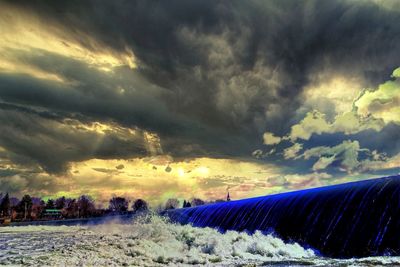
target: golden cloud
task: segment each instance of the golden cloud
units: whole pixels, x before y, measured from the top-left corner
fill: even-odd
[[[386,123],[394,122],[395,123],[400,123],[400,67],[399,69],[394,70],[392,75],[393,79],[382,84],[378,88],[374,90],[368,90],[364,91],[359,98],[355,101],[355,105],[357,109],[358,114],[365,117],[371,116],[375,118],[382,119]]]
[[[276,136],[272,133],[268,132],[265,132],[263,135],[263,140],[264,144],[269,145],[273,145],[279,143],[281,140],[281,138]]]
[[[331,133],[342,132],[346,134],[352,134],[360,132],[364,130],[371,129],[376,131],[380,131],[384,127],[385,123],[381,120],[370,117],[360,117],[353,111],[348,112],[336,115],[332,123],[327,121],[326,115],[318,111],[314,110],[313,112],[308,112],[303,120],[302,119],[299,123],[292,126],[290,134],[288,138],[294,141],[298,139],[309,140],[312,135],[315,134]]]
[[[304,88],[303,98],[305,99],[305,105],[322,112],[330,112],[329,108],[332,107],[335,114],[340,114],[351,111],[354,100],[360,93],[363,82],[357,78],[351,78],[336,74],[332,75],[332,73],[323,73],[311,78],[311,83]]]
[[[62,82],[63,78],[51,73],[47,73],[38,68],[16,58],[13,54],[14,51],[26,51],[39,50],[60,55],[77,60],[82,61],[97,69],[105,71],[111,71],[116,67],[125,65],[134,68],[136,67],[135,58],[132,51],[127,47],[124,52],[117,52],[99,43],[94,39],[86,34],[81,33],[77,30],[74,34],[40,20],[39,18],[20,9],[15,8],[5,3],[0,3],[0,72],[11,72],[24,73],[40,79],[47,79]]]
[[[113,195],[121,195],[131,198],[144,198],[154,205],[161,203],[170,197],[187,198],[198,197],[210,200],[225,197],[228,184],[234,198],[240,198],[266,194],[275,189],[258,186],[266,182],[267,177],[279,175],[278,167],[271,165],[232,159],[197,158],[184,161],[164,161],[165,165],[160,165],[160,156],[156,156],[154,161],[152,157],[112,160],[93,159],[85,161],[71,163],[70,170],[67,174],[55,177],[56,181],[63,181],[59,188],[51,194],[57,196],[64,194],[75,197],[81,194],[90,194],[98,200],[105,202]],[[117,167],[121,165],[125,167],[122,169]],[[166,171],[166,167],[170,167],[170,171]],[[248,186],[240,187],[244,183]]]

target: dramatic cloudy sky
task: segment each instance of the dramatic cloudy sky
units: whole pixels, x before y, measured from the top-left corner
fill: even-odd
[[[400,172],[400,2],[395,0],[277,1],[89,1],[74,0],[64,1],[1,1],[0,5],[0,190],[18,196],[27,193],[44,197],[75,196],[85,193],[103,201],[114,194],[134,198],[141,197],[156,203],[170,197],[215,199],[224,197],[229,186],[233,199],[395,174]]]

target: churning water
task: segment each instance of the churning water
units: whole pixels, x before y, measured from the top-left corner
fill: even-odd
[[[111,223],[94,226],[36,226],[6,227],[0,228],[0,265],[75,266],[158,266],[166,265],[173,266],[194,266],[198,265],[219,266],[300,266],[304,265],[321,266],[356,266],[387,265],[400,264],[400,259],[396,257],[381,257],[341,260],[318,257],[313,250],[303,248],[295,243],[285,243],[280,239],[270,235],[264,235],[259,232],[250,235],[233,231],[228,231],[223,234],[211,228],[199,228],[171,223],[160,217],[148,215],[135,220],[130,224]]]
[[[319,250],[322,255],[337,258],[347,258],[392,255],[400,255],[400,175],[354,182],[272,195],[183,209],[170,210],[164,213],[174,221],[199,227],[209,227],[216,228],[222,231],[232,230],[252,232],[261,231],[268,233],[272,231],[284,240],[298,242],[302,245],[310,246]]]

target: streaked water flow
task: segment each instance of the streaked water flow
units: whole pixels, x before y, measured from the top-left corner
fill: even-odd
[[[251,233],[257,230],[268,233],[272,231],[279,237],[286,241],[295,241],[306,247],[313,247],[326,256],[347,258],[348,257],[360,257],[382,255],[400,255],[400,200],[400,176],[387,177],[343,184],[260,197],[168,211],[167,215],[174,221],[184,224],[191,224],[197,227],[211,227],[216,228],[223,232],[227,230],[245,231]]]

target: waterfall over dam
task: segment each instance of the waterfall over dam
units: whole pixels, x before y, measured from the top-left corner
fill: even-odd
[[[265,196],[188,208],[169,210],[164,213],[173,221],[183,224],[191,224],[197,227],[209,227],[216,228],[223,232],[227,230],[245,231],[252,233],[258,230],[267,233],[272,233],[288,242],[296,242],[306,247],[310,247],[320,252],[323,256],[343,258],[385,255],[400,255],[400,175],[310,189]]]

